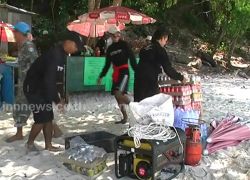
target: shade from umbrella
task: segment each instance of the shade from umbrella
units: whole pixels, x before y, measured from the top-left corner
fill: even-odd
[[[13,30],[13,26],[10,24],[2,22],[0,22],[0,42],[15,42],[15,40]]]
[[[119,30],[123,30],[125,28],[125,24],[121,23],[117,24],[119,25],[113,24],[109,24],[106,22],[103,23],[95,21],[91,22],[80,22],[80,20],[77,20],[72,22],[67,26],[68,30],[77,32],[78,33],[84,36],[89,37],[99,37],[103,36],[105,32],[109,30],[112,26],[116,26]]]
[[[132,9],[126,7],[120,6],[110,6],[108,7],[102,8],[89,13],[84,14],[78,17],[81,22],[91,22],[95,21],[100,23],[106,22],[109,24],[123,23],[128,24],[128,23],[137,24],[148,24],[156,22],[156,20],[144,14]]]

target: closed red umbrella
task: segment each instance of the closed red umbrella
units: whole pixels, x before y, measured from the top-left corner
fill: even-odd
[[[13,26],[10,24],[2,22],[0,22],[0,43],[3,42],[15,42],[15,40],[13,32]]]
[[[233,130],[235,125],[234,122],[238,121],[238,117],[232,116],[231,117],[227,117],[221,120],[210,135],[209,136],[207,140],[208,143],[212,143],[210,141],[211,138],[217,137],[226,132],[231,130],[232,128]]]
[[[239,141],[246,140],[250,139],[250,127],[248,125],[244,124],[242,124],[238,123],[233,126],[226,131],[220,134],[220,136],[210,137],[206,140],[210,143],[222,142],[227,141]]]
[[[208,138],[207,140],[208,144],[207,143],[206,151],[204,151],[204,154],[209,154],[214,152],[218,150],[229,146],[233,146],[238,145],[241,141],[248,140],[250,139],[250,121],[246,121],[246,122],[239,120],[240,119],[235,116],[231,116],[233,117],[228,117],[224,119],[216,126],[214,130]]]
[[[203,155],[208,155],[222,149],[230,146],[234,146],[238,145],[241,141],[237,141],[233,140],[231,141],[226,141],[210,144],[208,144],[206,148],[203,153],[205,154]]]

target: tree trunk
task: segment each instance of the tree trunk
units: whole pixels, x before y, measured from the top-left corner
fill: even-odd
[[[31,0],[30,12],[31,11],[33,11],[34,1],[35,0]]]
[[[122,2],[122,0],[113,0],[113,6],[121,6]]]
[[[101,4],[101,0],[95,0],[95,9],[99,9]]]
[[[175,3],[175,0],[172,0],[172,7]]]
[[[95,0],[88,0],[88,12],[90,12],[94,10],[95,8]]]
[[[56,0],[53,0],[51,3],[52,19],[53,21],[54,31],[56,29],[55,20],[55,16],[54,11]]]
[[[228,66],[231,67],[232,67],[231,62],[231,58],[234,52],[235,48],[238,38],[238,36],[236,37],[232,40],[230,44],[228,53],[227,54],[226,59],[228,62]]]
[[[216,39],[216,41],[214,49],[212,53],[214,55],[219,47],[220,44],[225,34],[225,31],[223,27],[221,27],[219,31],[219,33]]]

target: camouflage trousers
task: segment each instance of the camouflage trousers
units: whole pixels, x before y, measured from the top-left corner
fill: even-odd
[[[15,127],[22,127],[26,125],[29,118],[31,114],[31,111],[29,107],[29,104],[22,90],[22,87],[19,87],[18,90],[14,105],[13,106],[13,118],[15,122]]]

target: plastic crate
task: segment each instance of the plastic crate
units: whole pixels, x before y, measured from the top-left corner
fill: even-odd
[[[63,153],[56,155],[57,160],[58,160],[64,163],[62,164],[67,167],[70,170],[85,176],[87,177],[83,179],[94,179],[100,175],[105,170],[107,166],[106,163],[107,156],[106,154],[103,158],[99,158],[90,163],[86,163],[70,159],[68,159],[67,155],[66,155]]]
[[[104,150],[108,153],[114,152],[114,143],[115,139],[117,136],[113,134],[103,131],[99,131],[95,132],[87,133],[75,135],[70,137],[66,137],[65,140],[65,149],[71,148],[70,147],[70,140],[75,137],[78,136],[79,136],[87,143],[91,145],[92,145],[104,148]]]

